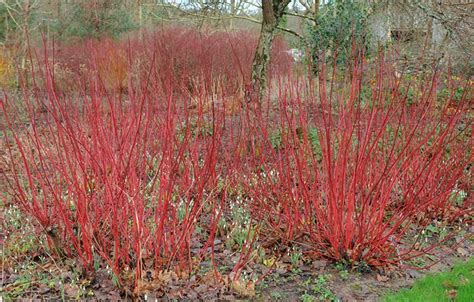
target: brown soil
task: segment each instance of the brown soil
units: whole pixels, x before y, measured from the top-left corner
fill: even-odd
[[[230,271],[221,270],[223,275],[216,275],[209,262],[202,263],[200,271],[190,276],[179,276],[172,272],[162,272],[158,275],[145,271],[144,281],[139,284],[140,293],[136,295],[126,288],[118,289],[106,269],[100,269],[93,276],[84,272],[74,260],[59,260],[38,251],[12,257],[2,257],[1,292],[5,300],[14,299],[68,300],[75,299],[85,299],[93,301],[143,300],[156,301],[165,301],[178,300],[182,301],[239,300],[262,301],[302,301],[305,297],[327,301],[334,299],[341,301],[376,301],[388,292],[408,287],[417,279],[428,273],[436,272],[449,269],[454,263],[464,260],[473,255],[474,245],[469,239],[452,247],[442,246],[432,253],[434,257],[422,258],[427,269],[421,270],[408,267],[408,263],[398,267],[390,267],[385,269],[357,268],[346,268],[321,260],[308,260],[303,256],[297,266],[292,266],[290,256],[286,255],[266,266],[262,264],[254,263],[244,272],[254,276],[268,275],[255,286],[252,282],[233,282],[227,277],[222,277]],[[236,259],[238,255],[232,255],[224,248],[217,248],[216,263],[229,267]]]

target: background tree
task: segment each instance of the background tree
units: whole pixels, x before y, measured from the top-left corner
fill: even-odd
[[[312,62],[317,63],[321,53],[325,53],[327,58],[332,62],[334,55],[337,55],[337,63],[344,63],[351,53],[352,43],[354,40],[359,47],[368,48],[368,36],[367,23],[371,10],[371,5],[364,2],[349,0],[333,0],[327,2],[319,9],[315,10],[313,9],[311,13],[314,19],[306,22],[306,34]],[[317,64],[313,64],[312,68],[313,73],[317,73]]]
[[[65,7],[68,11],[61,15],[67,15],[66,18],[57,19],[53,27],[59,38],[65,39],[76,38],[97,38],[105,36],[112,37],[116,37],[125,32],[138,28],[137,24],[133,20],[133,16],[127,8],[125,1],[99,0],[91,1],[77,1]]]
[[[270,59],[272,43],[279,24],[287,7],[291,0],[262,0],[262,23],[260,35],[254,57],[253,62],[251,79],[252,77],[252,92],[257,94],[261,99],[267,85],[268,67]]]
[[[0,0],[0,20],[2,24],[0,26],[0,37],[4,44],[14,44],[20,41],[26,42],[29,32],[38,26],[38,16],[39,0]]]

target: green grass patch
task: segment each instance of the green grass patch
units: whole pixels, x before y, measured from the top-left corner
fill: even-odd
[[[393,301],[448,301],[469,302],[474,301],[474,258],[472,258],[466,262],[456,264],[451,271],[434,274],[429,275],[415,282],[411,288],[402,290],[400,292],[387,295],[382,301]]]

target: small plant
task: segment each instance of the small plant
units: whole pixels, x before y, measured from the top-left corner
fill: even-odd
[[[449,231],[447,227],[440,222],[435,221],[435,222],[429,225],[423,230],[422,231],[422,237],[424,237],[425,241],[427,241],[431,239],[439,240],[440,241],[444,240],[449,233]]]
[[[298,266],[300,263],[302,255],[301,251],[295,248],[293,248],[292,252],[290,254],[291,264],[294,266]]]
[[[1,254],[5,257],[20,257],[23,255],[38,252],[41,248],[41,238],[38,237],[35,231],[35,227],[31,220],[22,213],[19,208],[14,205],[5,206],[1,201],[0,205],[3,209],[3,220],[1,224],[4,232],[1,236],[5,236],[2,240],[3,249]]]
[[[300,298],[302,302],[312,302],[317,301],[317,300],[316,296],[309,294],[306,292],[302,295],[301,294],[301,298]]]
[[[301,297],[302,300],[307,301],[338,301],[338,298],[334,294],[329,288],[328,283],[328,276],[324,275],[320,275],[317,279],[307,279],[304,283],[305,288],[306,288],[305,292]]]
[[[339,273],[339,277],[340,275],[341,279],[345,281],[346,280],[349,278],[349,274],[348,270],[342,270]]]
[[[462,206],[464,202],[468,195],[464,190],[458,189],[454,189],[451,193],[450,199],[453,204],[457,206]]]
[[[229,238],[227,242],[226,241],[227,248],[232,249],[241,249],[244,245],[247,242],[248,238],[252,238],[255,234],[255,229],[250,226],[246,228],[241,226],[235,226],[237,227],[233,228],[229,235]]]
[[[349,278],[349,274],[348,267],[346,264],[339,262],[335,264],[336,271],[337,270],[338,270],[340,278],[343,280],[347,280]]]
[[[319,295],[321,300],[328,301],[335,301],[339,300],[337,298],[332,291],[328,288],[327,281],[327,277],[325,276],[319,276],[317,280],[313,285],[313,291]]]
[[[284,300],[285,296],[283,293],[276,291],[272,291],[271,294],[272,299],[279,300]]]

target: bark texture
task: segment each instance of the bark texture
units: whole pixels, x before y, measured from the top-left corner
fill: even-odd
[[[290,0],[262,0],[262,10],[263,17],[261,31],[253,61],[252,74],[252,92],[261,100],[267,85],[268,69],[271,53],[272,44],[275,34],[278,25]]]

